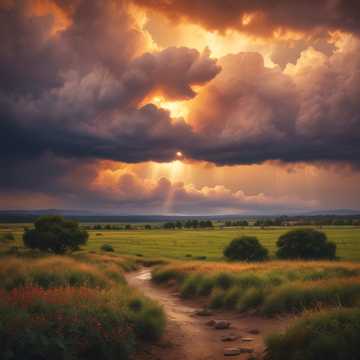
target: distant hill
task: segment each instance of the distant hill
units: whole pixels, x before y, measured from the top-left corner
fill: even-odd
[[[286,216],[290,218],[331,216],[333,217],[360,216],[360,210],[345,209],[323,210],[319,210],[308,212],[302,212],[286,214],[236,214],[214,215],[161,215],[157,214],[151,215],[144,214],[124,215],[111,214],[105,213],[82,210],[52,209],[41,209],[39,210],[0,210],[0,223],[23,223],[32,222],[38,217],[42,215],[49,215],[54,214],[75,219],[81,222],[101,222],[142,223],[161,222],[194,219],[207,219],[215,221],[242,219],[243,218],[251,219],[272,218],[282,216]]]
[[[308,212],[302,215],[309,216],[327,216],[325,215],[339,216],[360,215],[360,210],[346,209],[335,209],[331,210],[320,210]]]

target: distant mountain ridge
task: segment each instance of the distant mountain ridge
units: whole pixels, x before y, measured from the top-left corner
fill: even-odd
[[[360,216],[360,210],[347,209],[321,210],[316,210],[308,212],[279,213],[269,214],[257,214],[253,213],[241,214],[225,214],[215,215],[211,214],[205,215],[170,215],[156,214],[152,215],[146,214],[129,214],[129,215],[82,210],[54,209],[36,209],[32,210],[0,210],[0,222],[4,223],[9,222],[31,222],[38,217],[44,215],[60,215],[66,217],[71,217],[83,222],[120,222],[127,223],[160,222],[181,220],[194,219],[229,220],[244,218],[272,218],[281,216],[296,217],[341,216]]]

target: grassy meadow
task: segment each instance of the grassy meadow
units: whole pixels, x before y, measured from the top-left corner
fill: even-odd
[[[164,230],[160,229],[148,230],[114,231],[90,231],[90,238],[87,247],[90,250],[98,250],[103,243],[108,243],[112,245],[117,253],[135,255],[139,254],[150,257],[164,257],[184,259],[191,257],[205,256],[210,260],[216,261],[222,259],[222,252],[225,246],[235,237],[243,235],[256,236],[264,246],[268,248],[272,256],[274,254],[278,237],[290,229],[288,228],[275,228],[265,229],[249,227],[250,228],[237,228],[206,230]],[[330,241],[334,241],[337,245],[337,255],[341,258],[349,260],[360,260],[360,227],[329,227],[321,229],[327,234]]]
[[[278,227],[262,228],[250,226],[246,228],[222,228],[190,230],[165,230],[161,229],[143,230],[89,230],[90,237],[85,249],[89,251],[100,251],[101,244],[111,244],[116,253],[127,255],[141,255],[145,257],[162,257],[188,260],[193,258],[206,256],[206,260],[217,261],[222,260],[222,252],[225,246],[235,237],[243,235],[256,236],[265,247],[269,249],[272,256],[276,249],[276,242],[279,236],[294,228],[291,227]],[[360,227],[342,226],[325,226],[320,230],[325,232],[329,240],[335,242],[337,246],[337,256],[345,260],[360,261]],[[31,224],[1,224],[0,229],[0,235],[11,231],[16,239],[15,244],[22,245],[21,239],[24,227]]]
[[[135,290],[128,287],[123,276],[124,269],[135,269],[138,265],[135,259],[117,256],[89,254],[75,257],[39,255],[33,259],[30,252],[27,257],[11,256],[2,257],[0,265],[0,359],[129,359],[141,342],[158,339],[165,328],[165,316],[161,307]]]
[[[141,255],[145,257],[163,257],[188,260],[193,258],[206,256],[206,260],[217,261],[222,260],[222,252],[224,248],[233,238],[243,235],[256,236],[265,247],[269,249],[271,256],[275,253],[277,237],[294,228],[290,227],[277,227],[263,228],[249,226],[245,228],[219,228],[200,230],[165,230],[161,229],[143,230],[89,230],[90,238],[84,250],[99,251],[101,246],[106,243],[112,245],[116,253],[128,255]],[[321,230],[325,232],[329,240],[335,242],[337,246],[337,256],[345,260],[360,261],[360,227],[334,226],[324,226]],[[1,224],[0,229],[0,234],[11,231],[15,236],[17,244],[22,245],[21,239],[24,227],[30,224]]]
[[[23,249],[22,236],[25,224],[7,225],[2,223],[0,231],[0,346],[7,359],[27,359],[29,347],[35,352],[29,355],[35,358],[74,359],[127,359],[144,340],[157,340],[164,330],[165,316],[160,306],[127,286],[123,273],[144,266],[153,266],[153,282],[160,286],[177,288],[184,299],[191,299],[214,309],[223,309],[269,317],[290,317],[295,319],[284,333],[274,334],[266,339],[267,348],[265,360],[294,360],[303,359],[354,360],[360,357],[358,346],[360,338],[360,228],[343,226],[322,227],[329,240],[336,242],[338,261],[283,261],[274,259],[258,263],[225,262],[222,255],[223,249],[233,238],[243,235],[256,236],[273,257],[278,237],[293,228],[277,227],[222,228],[191,230],[90,230],[88,244],[69,256],[56,256]],[[105,252],[100,249],[103,244],[110,244],[115,252]]]

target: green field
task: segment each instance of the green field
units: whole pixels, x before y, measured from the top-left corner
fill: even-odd
[[[92,250],[98,250],[103,243],[108,243],[112,244],[116,252],[135,255],[140,254],[146,256],[156,256],[176,258],[186,258],[186,255],[191,255],[192,257],[205,256],[210,260],[221,260],[223,248],[235,237],[241,235],[250,235],[257,236],[262,243],[269,249],[271,254],[274,254],[278,237],[290,228],[277,228],[268,229],[250,228],[246,229],[226,229],[204,230],[157,230],[119,231],[115,232],[111,231],[91,232],[90,239],[87,247]],[[351,260],[360,260],[360,228],[343,228],[329,227],[322,230],[326,232],[329,239],[337,244],[337,253],[340,258]],[[95,236],[99,233],[103,235]]]
[[[206,256],[208,260],[221,260],[223,249],[228,243],[233,238],[240,235],[252,235],[258,237],[261,242],[270,250],[270,254],[274,254],[276,247],[276,241],[281,234],[291,229],[290,227],[275,228],[275,227],[262,229],[254,227],[248,228],[229,228],[209,230],[164,230],[160,229],[146,230],[112,231],[104,230],[90,231],[90,237],[86,249],[91,250],[100,251],[100,246],[105,243],[111,244],[117,253],[122,254],[139,255],[155,257],[166,257],[184,259],[188,259],[190,254],[192,258],[199,256]],[[327,235],[329,239],[337,244],[337,254],[341,259],[360,261],[360,227],[331,226],[321,228]],[[18,225],[1,225],[0,232],[11,231],[15,234],[18,244],[21,243],[21,238],[24,225],[16,224]]]
[[[234,237],[244,235],[250,235],[258,237],[261,242],[270,250],[270,255],[274,254],[278,237],[285,232],[291,229],[290,227],[268,228],[263,229],[254,227],[248,228],[236,228],[205,230],[164,230],[160,229],[148,230],[111,231],[105,230],[89,231],[90,237],[86,249],[89,250],[99,251],[102,244],[107,243],[111,244],[117,253],[121,254],[140,255],[154,257],[166,257],[184,259],[191,257],[206,256],[208,260],[221,260],[223,249]],[[360,261],[360,227],[329,227],[321,228],[327,235],[329,239],[337,244],[337,254],[340,258],[350,260]],[[0,229],[0,233],[10,231],[16,236],[16,243],[21,245],[21,238],[24,225],[16,224],[18,225],[3,225]]]

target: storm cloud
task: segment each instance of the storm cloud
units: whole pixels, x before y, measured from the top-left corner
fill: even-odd
[[[271,159],[289,162],[314,161],[337,161],[350,162],[358,167],[360,158],[360,104],[359,100],[360,90],[360,41],[354,38],[346,39],[346,44],[329,57],[311,48],[303,52],[296,65],[289,65],[283,72],[278,68],[269,69],[265,67],[261,55],[254,53],[245,53],[227,56],[220,61],[223,70],[194,101],[193,110],[189,118],[192,125],[199,137],[206,136],[202,146],[192,149],[191,157],[221,164],[258,163]]]
[[[199,24],[211,30],[221,30],[234,29],[255,35],[272,36],[274,31],[283,32],[287,30],[292,30],[304,32],[326,30],[339,30],[351,32],[360,32],[360,23],[358,15],[360,11],[360,3],[355,0],[319,0],[315,1],[309,0],[298,1],[278,0],[202,0],[195,1],[191,0],[135,0],[136,4],[161,12],[174,21],[188,21]]]
[[[0,151],[3,159],[40,156],[47,151],[60,156],[106,158],[134,162],[149,160],[170,161],[178,147],[185,147],[192,136],[190,127],[182,120],[172,121],[168,112],[146,102],[147,97],[154,94],[164,94],[172,99],[189,99],[195,96],[192,85],[201,85],[212,79],[220,70],[215,60],[210,59],[208,51],[201,54],[196,50],[184,48],[169,48],[162,51],[137,55],[138,50],[134,44],[143,42],[140,34],[131,30],[131,19],[123,5],[108,1],[101,5],[96,1],[79,3],[71,18],[72,24],[65,30],[50,37],[52,22],[49,16],[33,16],[26,13],[27,6],[14,5],[11,9],[3,9],[0,15],[4,29],[1,40],[13,37],[12,41],[5,42],[0,60],[0,112],[2,120],[0,126]]]
[[[301,44],[292,63],[284,62],[282,68],[266,66],[263,56],[256,52],[241,52],[214,59],[208,49],[201,51],[185,47],[158,48],[136,18],[133,2],[116,0],[39,1],[37,8],[32,1],[20,0],[0,5],[0,166],[7,171],[0,179],[0,193],[37,191],[53,196],[60,192],[70,203],[75,198],[90,206],[104,202],[112,206],[159,206],[172,197],[171,211],[178,212],[208,208],[221,211],[277,206],[281,208],[314,205],[297,199],[250,195],[218,186],[202,187],[179,183],[166,178],[149,181],[125,173],[112,187],[95,186],[100,161],[109,160],[127,163],[172,162],[179,151],[187,161],[203,161],[219,165],[257,164],[272,160],[291,163],[306,162],[346,163],[358,168],[360,157],[360,43],[357,34],[360,26],[355,16],[360,9],[356,2],[346,1],[292,2],[254,1],[202,2],[178,1],[154,2],[139,0],[135,3],[166,13],[172,19],[195,21],[210,29],[224,30],[230,28],[266,35],[280,27],[303,31],[344,30],[354,34],[341,34],[331,44],[331,51],[323,52]],[[188,105],[188,118],[171,116],[171,112],[153,103],[152,99],[158,96],[170,102],[182,102]],[[245,17],[255,13],[253,20],[246,24]]]

